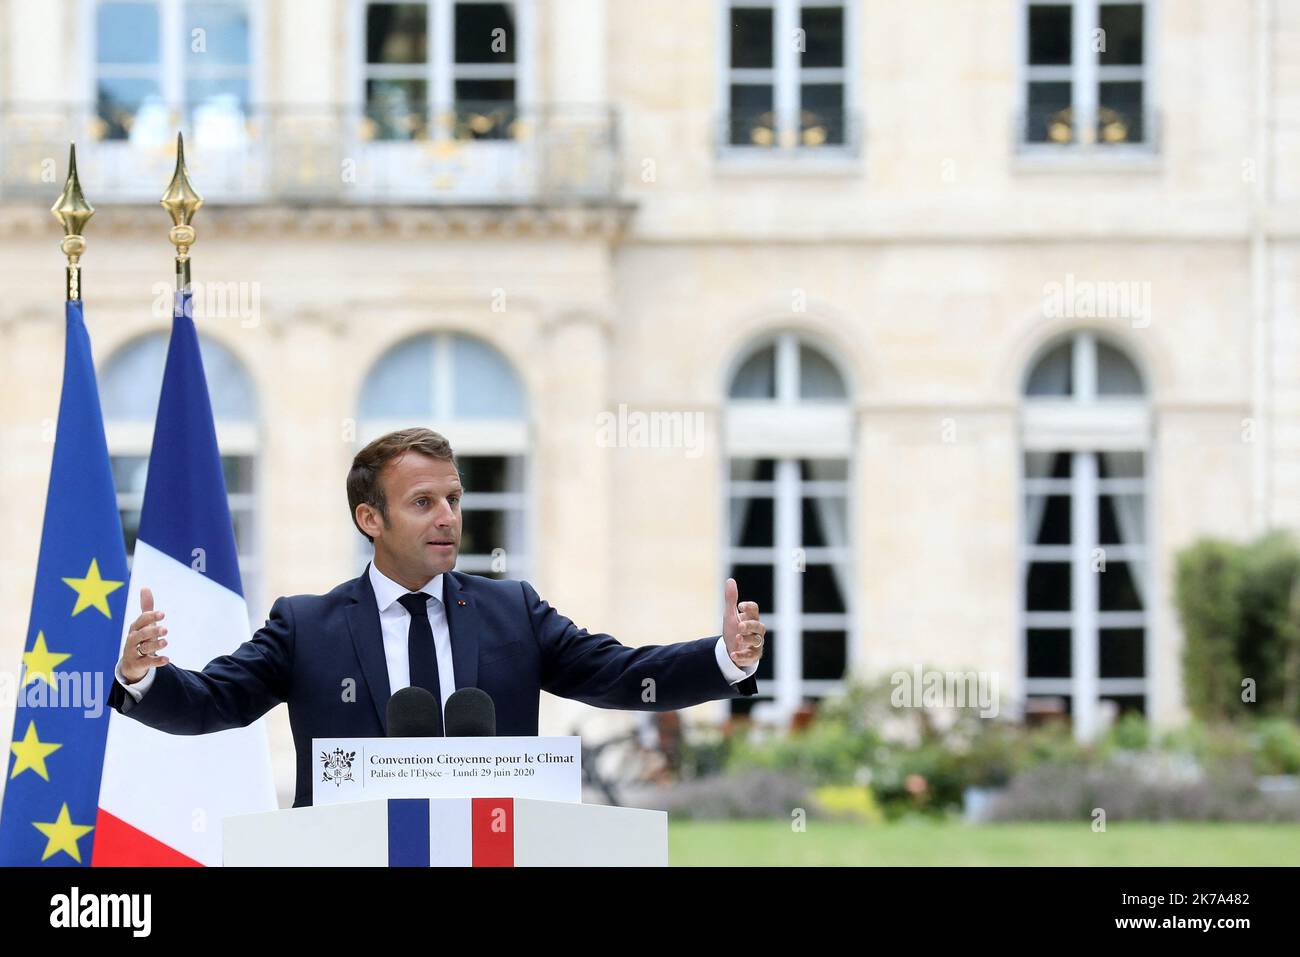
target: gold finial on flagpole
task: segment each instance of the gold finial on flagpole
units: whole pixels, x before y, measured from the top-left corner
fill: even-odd
[[[176,279],[178,292],[187,292],[191,286],[189,250],[196,240],[196,233],[191,223],[194,214],[203,204],[203,198],[193,187],[189,179],[184,158],[182,134],[178,131],[176,168],[172,179],[160,202],[170,215],[174,224],[169,233],[169,239],[176,247]]]
[[[80,258],[87,246],[81,232],[96,210],[85,199],[77,175],[75,155],[75,144],[70,144],[69,170],[63,189],[50,212],[62,223],[65,235],[61,243],[61,249],[67,258],[66,275],[66,298],[70,301],[81,299],[80,276]]]

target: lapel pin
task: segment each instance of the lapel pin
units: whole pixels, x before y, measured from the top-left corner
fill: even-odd
[[[466,605],[466,601],[464,600],[458,600],[457,603],[460,606],[464,606]]]

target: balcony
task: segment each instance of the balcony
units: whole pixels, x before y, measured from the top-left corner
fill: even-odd
[[[418,106],[397,110],[390,103],[353,106],[266,106],[248,111],[211,102],[196,108],[145,104],[128,117],[101,106],[7,105],[0,112],[0,199],[50,198],[58,189],[68,142],[77,142],[79,176],[92,203],[156,203],[174,168],[176,130],[185,133],[187,163],[196,186],[211,201],[224,204],[301,203],[336,204],[599,204],[616,202],[620,171],[616,115],[610,107],[459,102],[453,110]]]

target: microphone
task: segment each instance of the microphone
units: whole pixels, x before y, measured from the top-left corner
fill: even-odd
[[[442,710],[438,699],[427,689],[416,686],[409,686],[398,691],[391,696],[387,705],[387,735],[393,737],[434,737],[443,735]]]
[[[467,687],[455,691],[448,699],[446,705],[446,736],[462,737],[496,736],[495,706],[492,698],[483,690],[473,687]]]

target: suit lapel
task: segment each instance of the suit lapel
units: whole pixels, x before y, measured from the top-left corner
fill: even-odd
[[[387,734],[387,703],[391,695],[387,666],[376,598],[369,580],[369,567],[357,581],[354,603],[347,607],[347,617],[353,643],[372,700],[381,725]]]
[[[478,677],[478,655],[481,627],[481,622],[473,600],[457,573],[449,572],[444,575],[444,603],[452,647],[454,674],[456,688],[477,687]]]

